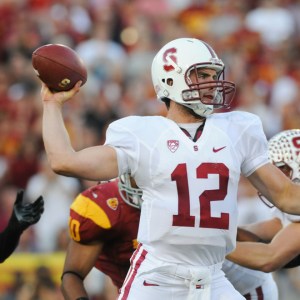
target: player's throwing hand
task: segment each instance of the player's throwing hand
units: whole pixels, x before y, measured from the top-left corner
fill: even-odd
[[[82,83],[82,81],[78,81],[72,89],[68,91],[58,92],[54,93],[50,91],[46,84],[42,83],[41,95],[42,97],[43,102],[56,102],[62,105],[62,104],[70,99],[78,93]]]

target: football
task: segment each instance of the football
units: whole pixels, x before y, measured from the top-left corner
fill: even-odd
[[[52,92],[66,91],[72,89],[79,80],[83,81],[81,86],[85,84],[87,80],[87,70],[82,60],[74,50],[67,46],[60,44],[48,44],[40,47],[35,50],[32,54],[32,65],[36,73],[40,80],[44,82]]]

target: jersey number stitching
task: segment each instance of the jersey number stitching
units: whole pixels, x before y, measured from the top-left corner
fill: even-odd
[[[215,217],[211,216],[211,201],[223,201],[227,195],[229,176],[229,169],[222,163],[203,163],[197,167],[196,172],[197,179],[208,178],[208,174],[219,174],[219,189],[213,190],[206,190],[199,196],[200,210],[200,226],[198,227],[204,228],[225,229],[229,228],[229,213],[221,213],[220,217]],[[182,163],[177,165],[171,175],[171,179],[176,182],[178,195],[178,215],[173,215],[173,226],[195,227],[195,216],[190,216],[190,198],[186,164]]]
[[[72,219],[70,216],[69,221],[69,231],[71,238],[75,241],[79,242],[80,240],[80,234],[79,232],[80,224],[78,220]]]

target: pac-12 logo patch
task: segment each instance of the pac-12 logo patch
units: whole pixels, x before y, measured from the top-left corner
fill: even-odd
[[[106,201],[108,206],[112,209],[115,210],[117,209],[119,202],[118,204],[118,199],[116,198],[111,198]]]
[[[173,153],[178,149],[179,145],[179,141],[177,140],[168,140],[167,143],[167,145],[170,151]]]

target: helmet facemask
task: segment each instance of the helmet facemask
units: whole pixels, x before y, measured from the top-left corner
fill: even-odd
[[[187,102],[198,100],[204,105],[213,106],[214,109],[223,108],[229,108],[235,93],[235,87],[234,83],[230,82],[224,80],[224,70],[223,66],[219,64],[214,65],[200,64],[202,63],[193,65],[186,71],[185,76],[185,81],[189,89],[182,90],[182,97],[183,101]],[[212,69],[216,70],[217,77],[216,80],[210,81],[200,82],[198,76],[194,76],[194,80],[191,79],[191,72],[197,73],[204,69]],[[220,81],[220,76],[222,78]]]
[[[120,176],[119,177],[118,185],[120,193],[120,194],[123,200],[129,205],[136,208],[140,209],[142,204],[142,190],[137,187],[133,187],[133,184],[131,180],[132,180],[129,174],[124,174]]]

